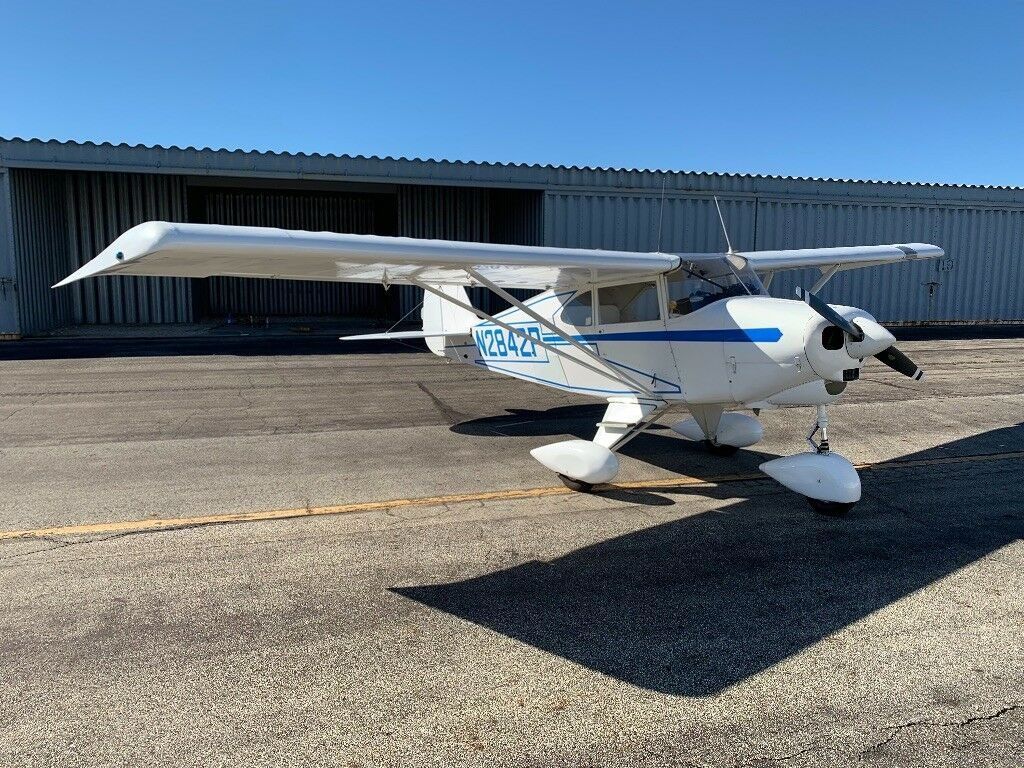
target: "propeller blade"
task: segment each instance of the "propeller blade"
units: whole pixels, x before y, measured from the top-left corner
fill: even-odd
[[[831,324],[841,329],[856,342],[865,339],[865,334],[849,320],[838,313],[822,299],[815,294],[800,287],[796,287],[797,296]]]
[[[917,381],[921,380],[924,376],[924,372],[908,357],[894,346],[890,347],[875,355],[876,359],[898,372]]]

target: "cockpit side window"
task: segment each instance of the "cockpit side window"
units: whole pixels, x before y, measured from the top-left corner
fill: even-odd
[[[604,325],[657,321],[661,319],[657,286],[653,280],[644,282],[613,286],[598,287],[598,306],[599,324]]]
[[[561,314],[561,320],[565,323],[577,327],[593,326],[592,314],[592,293],[588,291],[582,293],[578,293],[569,301],[564,305]]]
[[[765,293],[763,286],[753,271],[748,266],[738,270],[724,258],[704,261],[684,262],[678,270],[668,276],[667,286],[670,317],[689,314],[721,299],[733,296],[758,295]]]

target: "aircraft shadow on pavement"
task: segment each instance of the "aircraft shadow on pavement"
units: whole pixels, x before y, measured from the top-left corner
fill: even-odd
[[[780,662],[862,618],[1024,536],[1024,517],[1016,500],[1015,481],[1024,461],[1010,458],[868,471],[863,474],[864,499],[845,519],[813,514],[804,500],[767,480],[702,488],[660,488],[646,496],[701,495],[718,499],[714,509],[592,544],[548,561],[527,563],[456,583],[397,588],[394,592],[642,688],[678,695],[711,695]],[[907,460],[968,456],[1019,450],[1024,444],[1024,424],[976,435],[900,458]],[[715,459],[719,475],[735,467],[728,459]]]
[[[759,464],[776,456],[750,450],[741,452],[727,462],[709,455],[700,444],[693,443],[675,435],[667,424],[674,418],[669,414],[665,424],[656,424],[632,440],[621,450],[621,454],[672,472],[684,472],[691,476],[708,477],[756,470]],[[536,437],[543,436],[562,437],[568,435],[588,441],[592,439],[606,408],[606,404],[584,404],[556,407],[544,410],[509,408],[506,414],[469,420],[454,425],[449,429],[458,434],[488,437]],[[683,411],[673,417],[679,419],[686,416]]]

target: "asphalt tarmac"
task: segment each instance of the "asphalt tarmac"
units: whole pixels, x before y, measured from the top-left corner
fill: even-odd
[[[713,457],[662,428],[628,445],[617,487],[594,495],[571,494],[527,454],[530,448],[570,436],[591,437],[601,404],[444,362],[411,348],[334,355],[296,347],[174,349],[172,341],[131,340],[114,358],[45,353],[44,345],[1,348],[0,379],[0,765],[397,765],[983,765],[1016,766],[1024,762],[1024,516],[1018,493],[1024,461],[1024,346],[1016,339],[927,339],[900,344],[929,374],[919,385],[874,364],[831,411],[833,447],[863,467],[864,499],[845,519],[826,518],[755,470],[764,458],[800,452],[813,414],[807,409],[762,413],[767,439],[732,458]]]

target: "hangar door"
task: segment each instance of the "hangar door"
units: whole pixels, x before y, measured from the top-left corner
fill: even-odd
[[[394,195],[380,194],[286,191],[257,189],[243,190],[192,188],[190,192],[190,220],[207,223],[363,234],[394,234]],[[386,314],[386,303],[383,289],[379,286],[361,284],[226,277],[214,277],[202,281],[196,286],[198,315],[206,317],[225,317],[229,315],[286,316],[347,316],[376,317]]]
[[[400,185],[366,185],[367,191],[317,191],[252,188],[240,189],[194,186],[189,188],[189,220],[194,222],[293,229],[532,245],[540,243],[542,200],[539,191]],[[412,322],[419,318],[420,289],[399,285],[387,291],[376,285],[223,277],[195,281],[196,316],[211,318],[234,316],[357,317],[393,321],[403,317]],[[482,289],[472,289],[472,300],[490,312],[503,308],[506,303]]]

